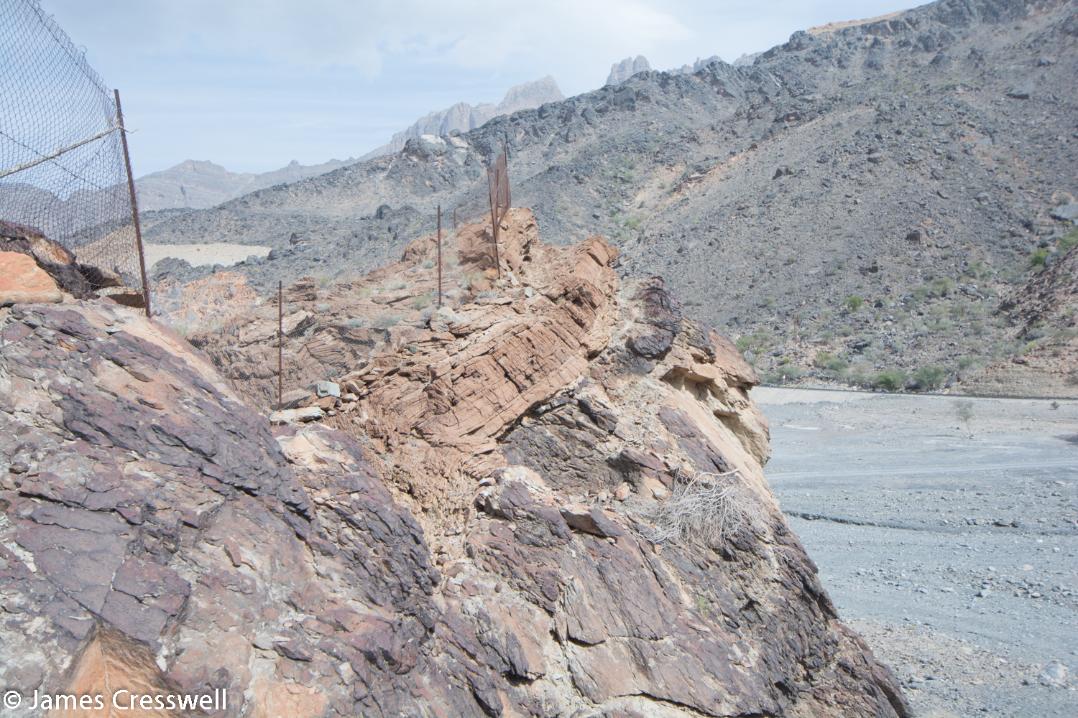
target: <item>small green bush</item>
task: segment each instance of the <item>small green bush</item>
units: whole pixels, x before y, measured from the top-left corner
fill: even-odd
[[[1042,268],[1045,266],[1050,251],[1046,248],[1036,248],[1031,254],[1029,258],[1029,266],[1031,269]]]
[[[906,377],[905,373],[897,369],[890,369],[879,372],[874,379],[872,385],[875,388],[893,392],[901,390],[905,384]]]
[[[796,366],[787,364],[783,364],[772,370],[765,372],[762,377],[762,383],[770,385],[780,385],[789,382],[797,381],[802,375],[802,371]]]
[[[951,279],[944,277],[940,277],[931,281],[929,295],[936,297],[944,297],[949,295],[954,289],[954,283]]]
[[[819,352],[814,359],[814,365],[819,368],[838,374],[844,372],[848,367],[847,361],[828,352]]]
[[[862,297],[855,295],[850,295],[845,300],[845,305],[850,312],[856,312],[861,308],[864,303],[864,299]]]
[[[1061,238],[1058,243],[1059,252],[1065,252],[1078,245],[1078,228],[1075,228]]]
[[[390,313],[386,313],[380,315],[373,320],[372,327],[380,329],[387,329],[394,326],[400,322],[400,316]]]
[[[913,378],[919,388],[923,390],[930,390],[940,388],[946,380],[948,375],[947,371],[941,367],[935,366],[926,366],[919,369],[914,373]]]

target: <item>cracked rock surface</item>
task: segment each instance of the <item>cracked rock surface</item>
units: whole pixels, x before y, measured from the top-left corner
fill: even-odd
[[[355,369],[318,376],[339,386],[341,395],[298,399],[327,406],[323,420],[275,427],[238,395],[207,359],[165,328],[123,309],[94,303],[19,306],[0,315],[0,637],[5,647],[0,680],[24,691],[132,687],[230,694],[227,715],[288,716],[908,716],[898,683],[856,635],[841,624],[810,560],[778,510],[762,473],[769,452],[767,424],[748,396],[756,376],[725,340],[694,325],[658,279],[621,286],[611,266],[617,254],[601,237],[564,249],[542,244],[529,211],[513,210],[503,228],[501,279],[478,272],[449,308],[404,319],[380,340],[356,348]],[[655,540],[660,505],[720,475],[738,487],[737,520],[724,531]],[[340,341],[337,326],[312,314],[295,318],[296,344]],[[228,326],[197,337],[210,356],[243,356]],[[461,273],[484,261],[481,235],[461,236]],[[244,331],[257,334],[276,319],[266,306],[244,317]],[[396,268],[425,266],[433,246],[420,240]],[[257,377],[234,376],[246,396],[256,397]],[[336,286],[324,291],[343,307],[348,293]],[[427,276],[418,271],[408,291],[421,291]],[[309,302],[321,304],[320,288],[308,286]]]

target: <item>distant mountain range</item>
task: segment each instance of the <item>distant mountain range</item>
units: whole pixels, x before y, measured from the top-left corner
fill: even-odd
[[[328,172],[356,161],[351,158],[344,160],[333,160],[317,165],[302,165],[294,160],[284,167],[266,173],[236,173],[209,161],[187,160],[173,167],[141,177],[136,181],[140,210],[145,211],[179,208],[204,209],[257,190],[280,184],[293,182]]]
[[[1070,241],[1059,238],[1072,227],[1057,208],[1074,202],[1078,144],[1071,141],[1078,109],[1073,79],[1078,69],[1078,11],[1073,0],[944,0],[895,15],[801,31],[745,66],[714,62],[693,73],[645,71],[613,86],[493,120],[458,137],[411,139],[401,151],[283,187],[262,190],[209,210],[147,221],[146,234],[151,242],[227,241],[271,246],[271,257],[239,267],[261,291],[300,277],[357,273],[395,260],[407,242],[434,229],[436,205],[473,220],[489,211],[486,169],[508,136],[513,204],[533,209],[546,238],[566,243],[594,233],[605,234],[621,249],[618,268],[625,274],[663,275],[685,304],[688,316],[725,328],[772,382],[807,374],[865,385],[934,387],[969,375],[979,363],[1030,359],[1029,342],[1060,344],[1072,330],[1050,314],[1035,340],[1016,336],[1010,317],[997,308],[1041,267],[1051,268]]]
[[[404,130],[395,134],[389,142],[357,159],[336,160],[314,165],[301,165],[295,161],[282,168],[264,173],[236,173],[210,161],[187,160],[173,167],[141,177],[137,181],[140,211],[175,209],[206,209],[257,190],[314,177],[356,162],[399,152],[409,138],[418,138],[425,134],[444,136],[456,131],[467,132],[480,126],[493,118],[565,99],[554,79],[548,76],[541,79],[511,87],[499,104],[483,103],[472,105],[462,102],[442,110],[429,113]]]

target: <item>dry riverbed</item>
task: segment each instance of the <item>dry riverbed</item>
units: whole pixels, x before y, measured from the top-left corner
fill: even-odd
[[[975,716],[1074,717],[1078,711],[1078,532],[1078,402],[864,394],[762,388],[753,393],[771,421],[774,454],[766,473],[793,527],[803,540],[842,616],[897,673],[920,717],[931,718]]]
[[[151,269],[158,261],[170,257],[184,260],[193,266],[210,266],[214,265],[231,266],[252,256],[265,257],[270,251],[270,247],[266,246],[226,243],[194,243],[190,244],[148,244],[144,246],[147,269]]]

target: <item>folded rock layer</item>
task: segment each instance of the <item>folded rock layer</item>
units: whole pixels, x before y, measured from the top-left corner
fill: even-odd
[[[287,362],[320,391],[290,382],[294,409],[320,408],[320,421],[274,426],[245,400],[272,404],[274,372],[256,371],[275,349],[276,307],[251,305],[191,336],[227,376],[174,333],[123,308],[90,302],[17,306],[0,314],[0,642],[0,683],[26,691],[128,687],[145,692],[228,692],[227,716],[908,716],[897,682],[857,636],[842,626],[810,560],[779,511],[762,472],[769,453],[766,420],[748,397],[756,375],[727,341],[688,322],[659,279],[620,284],[613,270],[617,253],[600,237],[560,249],[542,244],[531,212],[513,209],[503,226],[498,277],[483,228],[465,226],[451,238],[445,307],[427,307],[434,274],[432,241],[418,240],[398,265],[352,283],[323,287],[303,282],[288,289]]]

